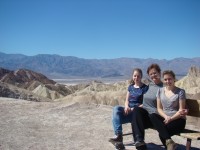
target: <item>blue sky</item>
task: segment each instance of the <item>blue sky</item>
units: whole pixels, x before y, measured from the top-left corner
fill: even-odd
[[[40,54],[56,54],[64,56],[75,56],[80,58],[93,59],[107,59],[124,57],[139,58],[171,59],[179,57],[191,58],[196,57],[200,57],[200,0],[0,0],[0,52],[11,54],[21,53],[30,56]]]

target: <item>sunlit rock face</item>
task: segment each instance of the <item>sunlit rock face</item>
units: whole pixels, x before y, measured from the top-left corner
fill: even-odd
[[[183,77],[183,78],[176,82],[176,86],[180,87],[184,89],[185,89],[186,93],[188,94],[197,95],[194,97],[200,99],[199,95],[198,97],[199,94],[197,93],[200,93],[200,68],[196,67],[195,68],[194,66],[190,68],[188,73],[187,76]]]

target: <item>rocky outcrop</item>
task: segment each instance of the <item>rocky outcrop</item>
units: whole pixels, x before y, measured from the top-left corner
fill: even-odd
[[[187,75],[190,77],[200,77],[200,68],[193,66],[189,69],[189,71]]]
[[[181,88],[185,89],[186,93],[190,94],[194,94],[192,95],[199,93],[200,93],[200,68],[196,67],[195,68],[194,66],[190,68],[188,73],[187,76],[186,76],[179,80],[175,83],[176,85],[177,86]]]
[[[21,89],[25,89],[25,91],[33,92],[34,94],[44,98],[45,100],[45,98],[53,100],[56,99],[61,98],[74,92],[72,90],[64,85],[58,84],[54,81],[49,79],[45,76],[41,74],[30,70],[24,69],[19,69],[15,71],[11,71],[6,69],[0,68],[0,81],[7,84],[12,85],[17,88],[17,87]],[[16,93],[10,94],[11,95],[1,93],[0,96],[2,95],[3,96],[7,95],[9,97],[15,98],[20,96],[15,96],[18,95],[27,95],[21,91],[22,93],[19,94],[20,90]],[[12,91],[12,89],[9,90],[13,92],[17,92],[16,91]],[[27,99],[32,99],[30,98],[24,98]]]
[[[39,86],[35,88],[32,92],[40,96],[48,98],[53,100],[64,97],[64,95],[62,95],[55,91],[53,91],[49,89],[44,85],[39,85]]]
[[[35,94],[34,93],[24,89],[22,89],[18,87],[11,85],[7,83],[0,82],[0,97],[5,97],[18,99],[22,99],[30,101],[35,101],[39,102],[44,101],[51,101],[51,99],[44,97],[39,96]]]
[[[200,93],[197,93],[193,95],[192,94],[191,99],[195,99],[200,100]]]

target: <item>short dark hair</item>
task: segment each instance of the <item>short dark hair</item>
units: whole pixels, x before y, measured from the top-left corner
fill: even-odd
[[[151,64],[147,69],[147,74],[149,74],[149,71],[154,68],[155,69],[160,73],[161,73],[161,70],[159,65],[155,63]]]

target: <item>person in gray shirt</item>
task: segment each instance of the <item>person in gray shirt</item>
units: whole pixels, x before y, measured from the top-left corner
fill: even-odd
[[[187,109],[185,109],[186,98],[185,95],[185,90],[177,87],[175,85],[175,76],[174,72],[170,70],[167,70],[163,72],[163,76],[165,87],[159,89],[157,93],[157,106],[158,114],[154,113],[150,115],[150,119],[155,129],[158,131],[163,143],[167,148],[167,150],[175,150],[177,146],[177,145],[171,138],[172,135],[178,134],[184,130],[186,123],[186,119]]]
[[[156,100],[156,94],[159,88],[163,87],[163,84],[161,80],[161,70],[158,64],[151,64],[147,69],[147,73],[151,80],[151,81],[148,86],[149,86],[148,90],[143,96],[143,106],[141,107],[136,107],[132,116],[132,123],[133,137],[135,138],[136,144],[135,142],[136,149],[139,149],[146,150],[146,145],[144,141],[145,131],[145,129],[150,128],[154,127],[153,126],[150,119],[150,114],[157,113]]]

